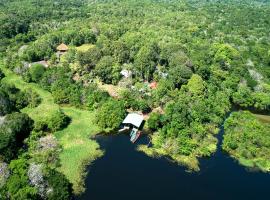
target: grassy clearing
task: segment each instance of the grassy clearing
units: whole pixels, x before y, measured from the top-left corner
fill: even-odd
[[[100,81],[101,80],[96,79],[95,82],[96,80],[97,85],[99,88],[100,89],[105,91],[108,92],[111,97],[118,98],[123,90],[124,89],[119,86],[117,86],[110,84],[105,84]]]
[[[93,123],[94,113],[91,112],[70,107],[64,107],[63,110],[72,120],[71,124],[65,129],[61,131],[56,132],[55,134],[63,148],[63,152],[60,154],[60,158],[61,166],[60,171],[64,173],[67,177],[73,184],[74,192],[78,194],[84,191],[84,183],[85,169],[87,165],[98,157],[102,155],[102,151],[99,149],[99,145],[94,141],[89,139],[90,136],[98,132],[99,128]]]
[[[91,44],[84,44],[78,47],[76,47],[76,50],[81,52],[85,52],[89,50],[90,49],[95,47],[95,45]]]
[[[99,128],[93,123],[94,113],[89,111],[77,109],[72,107],[61,107],[57,104],[55,104],[52,96],[50,92],[44,90],[38,85],[34,83],[28,83],[24,82],[22,78],[9,70],[2,67],[2,69],[6,76],[3,81],[13,84],[18,88],[22,90],[31,89],[39,94],[42,100],[41,104],[35,108],[26,108],[21,111],[28,114],[31,118],[35,120],[44,119],[49,119],[51,114],[60,109],[62,109],[65,114],[71,118],[71,122],[68,127],[62,130],[55,133],[55,135],[62,146],[63,150],[60,154],[60,160],[61,166],[59,169],[69,180],[73,185],[74,192],[78,194],[84,190],[84,179],[86,166],[98,157],[102,155],[102,151],[99,149],[99,145],[94,140],[90,140],[90,136],[98,132]]]
[[[266,115],[254,114],[257,118],[259,120],[264,123],[268,123],[269,125],[270,121],[270,115]]]

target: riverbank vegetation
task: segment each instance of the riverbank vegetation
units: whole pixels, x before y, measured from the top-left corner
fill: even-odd
[[[264,124],[261,122],[253,115],[249,112],[234,112],[226,121],[224,125],[225,132],[223,141],[222,148],[232,156],[238,160],[240,164],[252,168],[257,168],[263,171],[268,172],[270,171],[270,162],[269,158],[270,152],[270,128],[269,124]]]
[[[94,122],[95,114],[86,110],[82,110],[71,107],[64,107],[63,112],[73,120],[67,128],[62,130],[55,133],[55,137],[59,140],[60,145],[62,146],[63,150],[60,154],[60,170],[70,181],[73,185],[74,193],[78,194],[84,191],[84,179],[86,174],[86,167],[97,158],[101,156],[103,152],[99,149],[99,145],[95,141],[90,139],[94,134],[98,133],[100,129]]]
[[[56,173],[66,189],[59,197],[68,198],[65,194],[70,194],[70,187],[65,180],[71,181],[75,193],[83,192],[83,180],[84,170],[88,163],[102,154],[97,144],[88,137],[100,131],[109,131],[117,128],[125,116],[126,112],[141,112],[147,120],[146,125],[153,133],[151,147],[141,146],[139,150],[143,150],[149,155],[165,155],[193,170],[199,170],[199,158],[209,156],[215,152],[217,147],[216,135],[228,112],[234,107],[250,110],[254,112],[267,114],[270,110],[270,53],[269,49],[270,9],[269,3],[260,1],[195,1],[191,0],[155,1],[151,0],[107,1],[86,1],[60,0],[56,2],[51,0],[40,1],[20,0],[0,2],[0,51],[3,62],[0,73],[1,82],[0,101],[0,111],[1,119],[16,112],[28,115],[31,120],[31,130],[25,134],[11,159],[1,158],[5,163],[0,165],[6,170],[7,164],[12,169],[9,174],[23,177],[23,186],[28,182],[29,195],[46,199],[39,186],[27,180],[29,168],[45,170],[41,184],[56,180],[48,175]],[[238,151],[234,151],[226,148],[231,155],[238,155]],[[16,172],[17,168],[23,167],[24,171]],[[229,128],[228,135],[236,130]],[[240,151],[249,147],[243,144]],[[11,187],[8,194],[2,194],[8,196],[13,191]],[[266,123],[259,126],[267,127]],[[254,154],[254,159],[260,154]]]

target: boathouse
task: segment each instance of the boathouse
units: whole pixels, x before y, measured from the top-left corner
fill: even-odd
[[[142,126],[144,120],[143,115],[142,115],[135,113],[129,113],[126,117],[122,123],[125,126],[132,125],[134,127],[138,129]]]

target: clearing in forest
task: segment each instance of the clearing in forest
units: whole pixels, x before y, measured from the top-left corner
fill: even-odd
[[[259,120],[264,123],[270,124],[270,115],[255,114],[254,114],[257,118]]]

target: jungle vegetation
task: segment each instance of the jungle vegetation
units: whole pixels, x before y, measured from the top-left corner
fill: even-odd
[[[245,111],[246,112],[235,112],[226,120],[225,125],[225,133],[222,148],[230,154],[231,156],[236,158],[241,164],[252,168],[256,168],[266,172],[270,172],[270,163],[269,159],[270,151],[269,153],[270,147],[269,139],[270,135],[270,128],[269,124],[264,124],[261,122],[253,115],[249,112]]]
[[[238,108],[225,122],[225,131],[223,149],[246,166],[255,166],[264,171],[269,171],[267,133],[269,129],[268,124],[259,122],[252,113],[239,111],[244,110],[269,115],[270,109],[270,5],[268,1],[234,0],[219,1],[175,0],[114,0],[108,1],[76,0],[20,0],[6,1],[0,0],[0,51],[1,57],[0,84],[0,197],[11,199],[70,199],[73,193],[83,193],[83,180],[85,165],[102,154],[97,143],[89,139],[89,134],[94,134],[102,130],[115,130],[128,111],[141,112],[149,116],[146,126],[152,131],[152,148],[142,146],[138,148],[151,156],[165,155],[186,166],[191,170],[199,170],[198,158],[211,155],[216,151],[217,141],[216,136],[228,113],[233,109]],[[62,42],[68,46],[68,51],[60,57],[56,49]],[[128,72],[128,76],[123,75],[123,71]],[[78,127],[84,128],[82,132]]]

